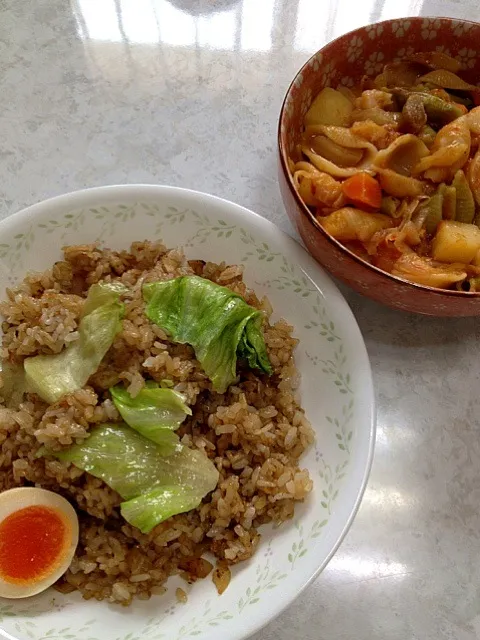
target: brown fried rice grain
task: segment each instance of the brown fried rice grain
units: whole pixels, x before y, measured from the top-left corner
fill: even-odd
[[[299,380],[292,356],[297,342],[292,336],[292,327],[282,320],[269,324],[272,309],[266,298],[261,300],[244,284],[242,266],[187,260],[179,250],[168,250],[159,242],[134,242],[129,251],[116,252],[93,245],[65,247],[64,258],[45,273],[28,275],[16,290],[7,290],[7,300],[0,304],[3,321],[2,361],[21,364],[26,356],[59,352],[78,336],[76,327],[89,286],[99,281],[119,280],[131,289],[125,296],[126,312],[122,330],[86,387],[49,406],[34,394],[26,394],[19,406],[8,407],[0,403],[0,492],[16,486],[40,486],[64,495],[76,508],[80,523],[80,541],[70,568],[56,586],[63,594],[78,589],[85,599],[95,598],[128,605],[134,597],[145,599],[165,591],[164,583],[171,574],[178,574],[191,583],[212,573],[213,565],[200,556],[214,555],[218,564],[212,578],[222,592],[230,579],[229,566],[250,558],[261,540],[257,527],[268,522],[281,523],[293,516],[295,501],[303,500],[313,487],[308,471],[299,467],[299,458],[314,439],[312,429],[294,395]],[[35,456],[42,445],[55,450],[86,439],[93,424],[120,419],[107,388],[123,380],[132,396],[138,393],[148,378],[159,381],[169,378],[184,395],[193,412],[177,432],[185,445],[203,450],[221,473],[217,487],[195,510],[169,518],[146,535],[124,521],[119,514],[120,496],[100,480],[67,463]],[[214,392],[191,347],[170,342],[166,334],[146,318],[141,291],[142,283],[195,273],[238,292],[249,304],[265,312],[264,336],[274,373],[269,377],[250,370],[239,370],[239,380],[222,395]],[[177,591],[177,597],[184,602],[183,590]]]

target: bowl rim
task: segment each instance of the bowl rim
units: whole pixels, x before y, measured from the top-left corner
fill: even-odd
[[[142,192],[153,195],[171,192],[183,193],[191,198],[200,198],[221,204],[225,204],[238,212],[254,218],[256,222],[280,235],[285,241],[289,243],[294,251],[301,252],[305,261],[310,264],[312,269],[319,269],[326,279],[326,289],[337,294],[346,314],[353,320],[353,327],[360,340],[359,347],[363,353],[365,369],[364,374],[368,381],[365,397],[369,407],[369,419],[365,427],[368,444],[365,448],[365,463],[359,477],[359,482],[349,515],[334,538],[329,552],[321,562],[314,561],[317,566],[308,578],[302,580],[302,584],[282,601],[278,603],[273,612],[264,610],[244,623],[237,635],[233,636],[234,640],[245,640],[255,633],[260,631],[274,620],[294,602],[320,575],[336,553],[350,530],[360,508],[368,483],[374,458],[377,426],[377,409],[371,362],[363,335],[357,321],[344,296],[329,274],[308,252],[300,243],[268,219],[243,206],[224,198],[196,190],[160,184],[133,183],[120,185],[115,184],[81,189],[48,198],[23,208],[0,221],[0,230],[31,220],[48,207],[62,205],[69,207],[81,206],[92,198],[103,200]],[[10,640],[18,640],[2,629],[0,622],[0,638],[3,633]]]
[[[458,298],[466,300],[480,298],[480,292],[471,292],[448,289],[442,289],[416,283],[392,274],[368,262],[342,244],[327,232],[318,221],[299,195],[288,167],[288,154],[282,140],[282,127],[285,117],[287,100],[297,79],[311,63],[318,54],[324,53],[334,44],[347,37],[349,38],[365,32],[369,26],[388,25],[401,20],[406,20],[414,22],[422,22],[426,20],[437,20],[449,23],[455,22],[473,25],[480,28],[480,22],[441,16],[410,16],[399,18],[389,19],[368,24],[345,33],[330,41],[311,55],[308,59],[296,73],[288,87],[281,106],[277,130],[277,141],[281,168],[289,189],[293,196],[301,215],[306,216],[312,224],[334,248],[346,254],[351,259],[360,265],[411,289],[413,293],[418,290],[433,294],[440,298],[444,296]]]

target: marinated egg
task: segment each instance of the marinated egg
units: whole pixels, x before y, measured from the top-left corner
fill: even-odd
[[[25,487],[8,490],[0,494],[0,597],[9,598],[22,598],[37,594],[51,586],[68,568],[74,555],[79,535],[78,519],[74,509],[66,499],[56,493],[35,487]]]

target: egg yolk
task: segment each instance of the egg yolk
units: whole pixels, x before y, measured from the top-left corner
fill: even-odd
[[[62,558],[67,544],[68,532],[68,526],[60,514],[50,507],[34,505],[21,509],[7,516],[0,524],[0,575],[4,581],[15,583],[27,583],[44,577],[57,567]]]

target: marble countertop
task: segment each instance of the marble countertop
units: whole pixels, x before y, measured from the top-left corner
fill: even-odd
[[[0,217],[50,196],[89,186],[117,183],[160,183],[190,187],[225,197],[253,209],[295,236],[283,209],[276,178],[276,125],[281,102],[292,76],[310,55],[327,41],[360,25],[377,20],[408,15],[446,15],[479,20],[480,10],[474,0],[162,0],[0,0]],[[342,288],[364,333],[373,368],[378,404],[378,431],[375,461],[362,507],[343,545],[322,575],[289,609],[256,636],[254,640],[473,640],[480,637],[480,437],[479,322],[475,319],[441,320],[397,313],[381,307]]]

